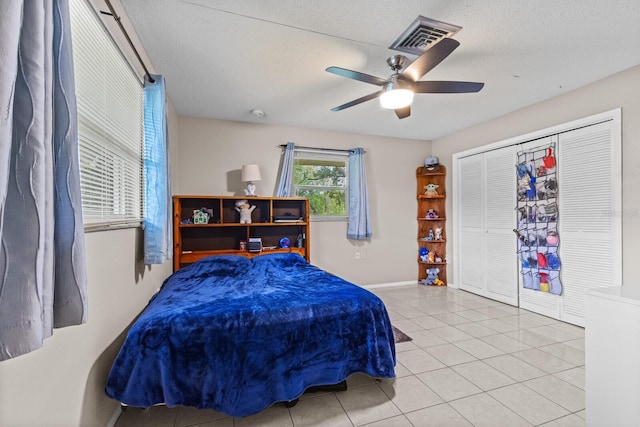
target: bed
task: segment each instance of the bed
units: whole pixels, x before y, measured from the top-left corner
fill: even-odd
[[[176,271],[165,283],[131,327],[108,376],[105,394],[128,406],[145,407],[162,404],[172,407],[180,405],[212,409],[237,418],[252,415],[275,403],[295,401],[308,388],[339,383],[358,371],[379,378],[394,378],[395,348],[392,328],[384,303],[372,293],[310,264],[299,255],[293,253],[264,254],[253,258],[229,255],[209,257]]]

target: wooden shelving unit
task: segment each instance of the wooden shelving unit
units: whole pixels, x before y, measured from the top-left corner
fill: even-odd
[[[431,268],[439,268],[438,278],[447,284],[446,243],[446,168],[443,164],[432,167],[420,167],[416,169],[417,187],[417,199],[418,209],[417,213],[418,231],[418,248],[424,247],[430,252],[435,253],[434,258],[440,258],[441,262],[434,262],[423,261],[418,255],[418,281],[421,282],[427,278],[427,270]],[[437,195],[425,195],[425,187],[428,183],[437,185]],[[441,228],[441,239],[436,239],[436,228]],[[430,241],[428,239],[432,230],[434,238]],[[436,218],[432,217],[429,212],[435,212]]]
[[[231,254],[252,257],[262,253],[289,252],[298,253],[308,261],[310,260],[309,245],[309,203],[307,198],[244,197],[240,196],[173,196],[174,257],[173,261],[174,271],[184,266],[211,255]],[[239,214],[235,208],[237,200],[247,200],[255,208],[251,215],[252,223],[240,224]],[[213,209],[213,215],[206,224],[192,224],[184,222],[193,218],[194,212],[202,208]],[[251,237],[262,238],[263,252],[248,252],[248,242]],[[280,240],[286,237],[290,242],[290,248],[280,248]],[[278,221],[276,217],[288,216],[286,220]],[[245,242],[247,249],[241,249],[241,242]]]

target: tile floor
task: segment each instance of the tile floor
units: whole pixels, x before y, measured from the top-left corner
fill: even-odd
[[[393,324],[411,337],[414,341],[397,344],[396,379],[379,381],[360,373],[349,377],[347,392],[305,394],[296,406],[289,408],[279,404],[251,417],[235,419],[213,411],[182,407],[175,408],[157,407],[146,410],[130,408],[122,413],[116,426],[194,426],[205,427],[276,426],[280,427],[327,426],[409,427],[414,426],[543,426],[548,427],[585,426],[584,364],[584,329],[459,290],[417,285],[373,290],[385,301]]]

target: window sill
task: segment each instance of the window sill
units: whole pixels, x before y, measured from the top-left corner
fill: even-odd
[[[311,216],[310,218],[310,222],[348,222],[348,217],[346,216]]]
[[[141,219],[136,221],[117,221],[105,223],[94,223],[84,224],[84,232],[88,233],[112,230],[130,228],[137,228],[142,227],[142,223]]]

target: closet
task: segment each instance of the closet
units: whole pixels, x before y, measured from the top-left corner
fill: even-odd
[[[515,219],[515,187],[516,183],[514,170],[515,154],[515,147],[510,146],[460,158],[457,167],[458,179],[454,186],[458,190],[454,192],[457,209],[457,229],[459,254],[457,266],[459,273],[459,288],[512,305],[518,305],[517,273],[516,244],[513,231]]]
[[[622,270],[621,259],[621,174],[620,109],[453,155],[454,268],[455,276],[452,286],[557,319],[584,326],[586,292],[591,289],[608,286],[621,285]],[[523,287],[522,260],[518,255],[518,238],[513,231],[518,225],[518,177],[516,170],[518,155],[527,151],[542,150],[553,146],[557,167],[557,230],[559,238],[557,253],[561,261],[560,274],[563,292],[559,295]]]

